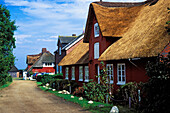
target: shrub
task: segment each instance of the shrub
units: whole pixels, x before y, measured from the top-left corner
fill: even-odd
[[[82,87],[78,87],[78,89],[77,87],[73,93],[74,96],[82,97],[86,97],[85,96],[84,88]]]
[[[107,92],[107,88],[106,87],[95,82],[90,82],[88,83],[83,85],[84,90],[86,98],[89,100],[92,100],[102,102],[104,103],[106,99]]]

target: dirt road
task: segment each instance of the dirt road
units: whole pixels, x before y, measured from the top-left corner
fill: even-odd
[[[0,92],[0,113],[89,113],[89,112],[82,109],[79,105],[68,102],[63,99],[59,98],[54,95],[47,92],[42,91],[37,87],[35,82],[33,81],[16,80],[7,88],[6,88],[1,91]]]

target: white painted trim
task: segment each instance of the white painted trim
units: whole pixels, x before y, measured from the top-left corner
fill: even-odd
[[[79,39],[74,42],[69,46],[64,50],[68,50],[70,48],[82,39],[83,39],[84,35],[82,35]]]
[[[126,84],[126,64],[124,63],[118,63],[117,65],[117,85],[122,85]],[[125,66],[124,69],[125,67],[124,72],[125,70],[124,74],[125,72],[125,81],[118,81],[119,80],[118,71],[118,66],[120,65],[124,65]],[[121,68],[121,73],[122,73],[122,69]],[[121,75],[122,78],[122,74]]]

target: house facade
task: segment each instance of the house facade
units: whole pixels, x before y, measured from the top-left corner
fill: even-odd
[[[59,63],[64,57],[65,56],[70,52],[72,51],[75,46],[76,48],[76,45],[82,41],[83,34],[82,34],[78,36],[77,37],[74,33],[72,36],[59,36],[58,39],[57,46],[57,50],[54,52],[55,56],[55,72],[58,73],[62,73],[62,66],[58,66]]]
[[[132,3],[123,3],[95,2],[90,4],[88,18],[87,17],[86,29],[84,38],[84,42],[89,44],[89,78],[94,80],[100,84],[100,78],[95,77],[100,74],[100,70],[103,68],[101,62],[104,62],[109,79],[111,84],[113,84],[116,88],[129,82],[146,82],[148,79],[145,68],[148,61],[153,61],[155,57],[163,51],[167,54],[170,50],[168,44],[170,41],[170,37],[167,32],[164,26],[167,20],[168,21],[168,17],[166,6],[167,8],[170,1],[160,0],[151,5],[152,4],[148,2]],[[148,12],[152,11],[152,13]]]
[[[29,72],[38,73],[49,73],[53,74],[55,73],[54,62],[55,62],[54,55],[50,53],[50,52],[45,49],[47,48],[42,48],[42,52],[36,55],[27,55],[27,62],[28,66],[27,70],[28,74]]]
[[[72,80],[76,82],[81,86],[82,86],[82,83],[87,82],[89,82],[89,59],[88,61],[89,57],[89,44],[87,43],[83,43],[81,40],[80,43],[77,44],[75,48],[60,61],[59,66],[62,66],[63,78],[67,80]]]
[[[13,78],[17,78],[15,77],[19,78],[19,71],[15,65],[14,64],[8,72]]]

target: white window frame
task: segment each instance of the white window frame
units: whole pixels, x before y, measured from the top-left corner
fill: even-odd
[[[59,55],[61,55],[61,47],[59,45]]]
[[[79,66],[79,81],[83,81],[83,66]]]
[[[114,69],[113,64],[106,64],[106,68],[107,74],[110,80],[110,84],[113,84],[114,82]],[[111,77],[113,77],[113,80],[111,80]],[[113,67],[112,68],[112,69],[109,68]]]
[[[98,59],[99,57],[99,42],[96,42],[94,45],[94,59]]]
[[[99,27],[98,23],[95,23],[94,26],[94,37],[99,37]]]
[[[50,62],[52,63],[43,63],[43,67],[54,67],[54,63]]]
[[[126,84],[126,68],[125,63],[118,63],[117,66],[117,85],[122,85]],[[124,66],[124,70],[123,71],[122,66]],[[119,80],[119,77],[120,77],[121,80]],[[124,81],[123,82],[123,78],[124,76]],[[120,71],[120,75],[119,75],[119,71]],[[124,71],[124,75],[123,74]],[[120,66],[120,69],[119,68]]]
[[[89,82],[89,66],[85,66],[84,70],[85,68],[85,82]]]
[[[72,79],[70,80],[75,80],[75,66],[72,66],[72,70],[71,68],[72,72]]]
[[[66,67],[65,72],[65,79],[68,79],[69,73],[69,67]]]

